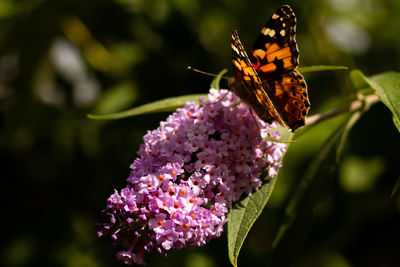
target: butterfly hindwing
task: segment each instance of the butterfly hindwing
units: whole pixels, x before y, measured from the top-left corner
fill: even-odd
[[[294,131],[305,124],[305,116],[307,115],[310,104],[308,100],[307,87],[303,77],[297,70],[293,71],[282,75],[279,80],[266,80],[262,81],[264,88],[274,105],[274,106],[287,126]]]

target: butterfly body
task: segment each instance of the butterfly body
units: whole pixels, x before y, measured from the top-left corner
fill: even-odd
[[[233,30],[231,43],[232,53],[232,58],[234,77],[228,81],[229,85],[232,89],[241,99],[245,103],[254,110],[259,117],[266,122],[270,123],[275,120],[293,131],[304,125],[304,121],[310,106],[308,99],[307,86],[302,76],[297,70],[299,53],[295,39],[295,35],[296,19],[293,11],[289,6],[285,5],[280,7],[262,29],[257,39],[249,56],[246,52],[239,38],[237,31]]]

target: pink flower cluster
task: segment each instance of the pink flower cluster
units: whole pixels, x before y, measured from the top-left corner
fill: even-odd
[[[261,186],[260,173],[267,173],[269,177],[274,177],[281,165],[279,161],[286,149],[285,144],[263,140],[267,135],[279,139],[281,133],[272,130],[278,125],[266,123],[250,114],[249,108],[243,104],[239,104],[237,96],[226,90],[210,89],[208,100],[200,99],[201,105],[194,103],[188,103],[167,118],[156,130],[150,131],[144,136],[144,143],[138,152],[139,156],[132,164],[127,187],[109,197],[107,207],[103,213],[109,217],[109,222],[100,224],[99,236],[110,236],[122,251],[117,253],[118,258],[128,264],[135,263],[144,264],[145,252],[156,250],[166,256],[166,251],[173,248],[177,249],[187,246],[201,246],[220,235],[227,220],[226,215],[233,202],[238,200],[243,194],[249,195]]]

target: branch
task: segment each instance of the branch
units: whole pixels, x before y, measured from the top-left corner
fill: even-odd
[[[348,105],[340,108],[336,110],[324,113],[314,115],[306,118],[305,123],[307,125],[312,125],[324,120],[325,120],[343,113],[350,112],[358,111],[364,109],[364,110],[368,110],[370,106],[378,102],[379,102],[379,98],[375,95],[369,95],[365,96],[359,97],[359,99],[355,100]]]

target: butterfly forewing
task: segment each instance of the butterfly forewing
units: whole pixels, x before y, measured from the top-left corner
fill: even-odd
[[[233,70],[236,78],[232,78],[229,82],[231,88],[242,100],[244,102],[253,109],[262,120],[270,123],[274,120],[283,123],[273,104],[264,90],[260,78],[252,65],[248,56],[240,40],[237,32],[233,31],[231,40],[232,54],[232,60]]]
[[[276,11],[262,29],[256,40],[252,50],[250,58],[253,65],[259,74],[261,79],[282,74],[291,70],[294,70],[298,65],[299,51],[295,40],[296,26],[296,18],[292,9],[285,4]]]

